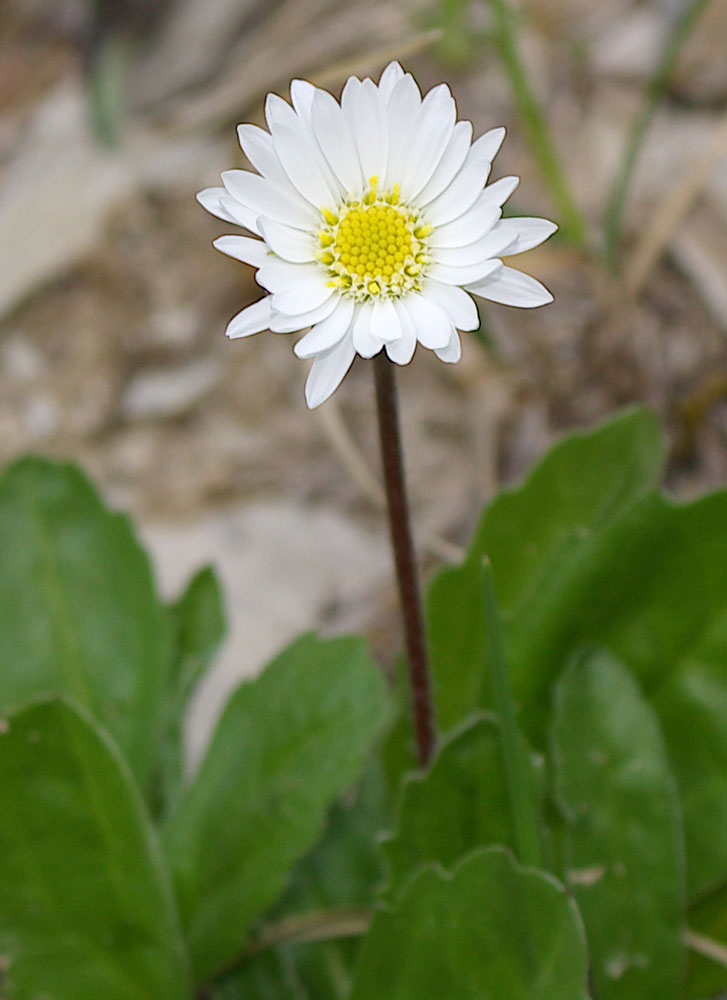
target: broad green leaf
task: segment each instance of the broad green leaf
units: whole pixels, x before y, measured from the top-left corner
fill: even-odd
[[[395,832],[384,844],[390,871],[389,892],[395,895],[414,872],[423,865],[436,862],[449,869],[465,854],[476,848],[496,844],[515,848],[509,798],[502,757],[500,728],[495,717],[479,716],[454,731],[438,752],[429,772],[410,776],[405,782]],[[533,800],[535,808],[539,808],[538,774],[533,770]]]
[[[78,468],[33,458],[14,463],[0,479],[0,664],[0,711],[45,694],[66,694],[88,709],[112,733],[141,784],[145,787],[155,762],[170,655],[168,625],[154,590],[148,559],[139,545],[126,518],[109,512]]]
[[[483,558],[486,554],[492,564],[505,628],[528,620],[531,605],[537,606],[541,593],[559,585],[579,565],[594,536],[657,485],[663,463],[663,447],[657,420],[648,410],[630,410],[590,432],[575,432],[562,439],[540,462],[521,486],[501,493],[485,510],[466,560],[460,566],[444,568],[432,579],[427,596],[427,616],[439,727],[445,731],[477,709],[491,705],[490,689],[486,681],[487,645],[482,598]]]
[[[220,970],[243,951],[251,924],[270,907],[284,888],[291,868],[313,844],[323,828],[325,811],[362,771],[367,751],[386,720],[387,707],[382,676],[368,658],[363,642],[354,639],[320,640],[308,634],[284,651],[256,680],[242,685],[229,701],[198,774],[164,827],[164,840],[174,871],[194,969],[201,980]]]
[[[533,704],[558,672],[566,656],[575,647],[588,642],[606,646],[633,668],[647,691],[652,691],[684,668],[684,662],[705,639],[727,606],[727,492],[719,492],[680,506],[656,494],[644,499],[583,546],[566,573],[562,572],[540,587],[538,598],[519,608],[517,618],[510,615],[509,646],[513,677],[519,695]]]
[[[116,748],[89,719],[63,700],[48,700],[31,705],[4,719],[0,733],[0,952],[6,960],[7,1000],[180,1000],[191,995],[183,943],[171,893],[169,877],[139,795]]]
[[[164,814],[175,804],[181,788],[185,764],[184,741],[184,725],[189,700],[197,684],[213,661],[226,633],[226,623],[221,586],[212,567],[205,567],[193,576],[181,596],[168,608],[172,629],[172,664],[169,681],[169,688],[164,707],[165,733],[160,749],[159,782],[157,813]]]
[[[574,658],[557,687],[552,743],[556,791],[568,817],[563,838],[567,879],[582,911],[588,933],[594,982],[599,1000],[660,1000],[682,996],[685,957],[680,937],[685,918],[683,837],[676,791],[657,718],[629,672],[609,655],[596,650]]]
[[[543,585],[537,598],[508,624],[509,656],[515,693],[523,705],[522,720],[528,732],[536,741],[543,724],[539,707],[560,667],[575,648],[594,643],[606,647],[632,668],[663,719],[666,745],[684,796],[685,825],[688,839],[690,899],[727,880],[727,762],[724,749],[727,736],[724,690],[727,683],[727,646],[721,625],[727,604],[727,492],[719,492],[682,506],[655,495],[643,500],[592,540],[567,572]],[[719,748],[715,754],[700,751],[693,733],[684,726],[685,719],[698,719],[710,747]]]
[[[426,616],[434,685],[437,721],[440,731],[444,732],[458,724],[472,712],[486,703],[489,687],[486,682],[488,649],[483,602],[484,574],[483,560],[476,552],[460,565],[440,570],[431,581],[426,598]]]
[[[720,891],[712,894],[690,909],[688,916],[688,934],[701,937],[700,952],[694,947],[690,948],[687,975],[686,1000],[703,1000],[720,995],[727,990],[727,885]],[[705,939],[715,950],[709,958],[704,953]]]
[[[473,852],[450,874],[438,868],[427,868],[412,879],[394,905],[378,910],[363,944],[350,1000],[444,1000],[587,1000],[585,939],[577,909],[557,881],[539,871],[519,867],[504,849],[490,848]]]
[[[318,844],[293,870],[288,891],[266,922],[280,920],[294,914],[346,912],[365,910],[373,906],[384,875],[379,843],[383,832],[390,828],[392,810],[385,778],[379,761],[372,761],[358,786],[344,795],[330,810],[324,834]],[[294,980],[311,1000],[348,1000],[358,939],[340,938],[317,942],[297,943],[286,947],[280,965],[287,970],[288,980]]]
[[[689,854],[688,871],[692,900],[700,899],[727,882],[727,612],[716,618],[714,626],[685,658],[679,669],[668,676],[663,684],[654,688],[653,701],[660,716],[668,747],[680,787]]]
[[[537,598],[539,590],[572,563],[581,545],[659,483],[664,463],[664,447],[657,418],[647,409],[631,409],[591,431],[570,433],[552,448],[519,488],[503,492],[486,508],[472,545],[472,552],[481,557],[486,555],[492,563],[501,607],[516,619],[522,606]]]

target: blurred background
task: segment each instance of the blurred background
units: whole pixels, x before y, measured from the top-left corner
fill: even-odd
[[[551,287],[555,304],[533,312],[482,304],[482,330],[466,337],[463,362],[450,368],[422,349],[399,375],[410,486],[424,566],[456,558],[483,504],[500,486],[520,477],[561,430],[593,422],[627,403],[646,402],[660,413],[671,445],[668,487],[681,498],[725,483],[727,476],[727,6],[726,0],[531,0],[512,6],[496,0],[3,0],[0,17],[0,454],[5,463],[26,450],[80,461],[114,505],[130,510],[154,555],[163,590],[173,594],[191,569],[211,560],[227,590],[232,635],[218,668],[199,695],[194,735],[197,747],[228,688],[298,632],[313,627],[365,630],[383,650],[396,626],[396,604],[381,508],[370,366],[359,359],[331,403],[311,415],[302,400],[305,366],[292,355],[290,337],[267,334],[234,344],[222,335],[229,317],[260,294],[250,269],[213,251],[211,240],[232,228],[206,215],[193,199],[197,189],[218,184],[220,170],[243,164],[233,130],[237,121],[261,122],[265,92],[286,94],[290,79],[301,75],[338,93],[348,74],[375,75],[394,57],[415,74],[424,90],[446,79],[476,134],[503,124],[509,133],[491,176],[521,175],[509,214],[542,214],[562,224],[559,236],[516,262]]]

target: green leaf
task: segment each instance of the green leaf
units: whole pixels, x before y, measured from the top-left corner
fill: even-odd
[[[715,943],[721,952],[721,962],[693,949],[689,953],[687,976],[686,1000],[704,1000],[708,997],[715,997],[727,990],[727,969],[724,958],[727,953],[727,886],[712,894],[690,909],[688,916],[689,933],[695,933]]]
[[[591,431],[571,433],[554,446],[530,474],[521,487],[501,493],[486,509],[472,544],[472,554],[489,557],[494,570],[500,606],[514,621],[520,617],[521,609],[537,598],[539,590],[573,562],[580,548],[591,537],[659,483],[664,463],[663,443],[657,418],[647,409],[631,409]]]
[[[504,626],[508,632],[527,625],[533,606],[537,608],[542,592],[552,590],[578,566],[593,537],[657,484],[663,464],[663,449],[658,422],[648,410],[630,410],[592,431],[572,433],[555,445],[519,488],[503,492],[486,509],[474,538],[468,558],[459,566],[446,568],[433,577],[427,596],[427,619],[439,725],[444,732],[477,709],[492,706],[491,688],[487,680],[487,647],[483,600],[483,558],[486,554],[492,564]],[[533,666],[528,660],[521,669],[529,676]],[[515,680],[516,694],[520,696],[524,682]]]
[[[368,658],[364,643],[353,639],[321,640],[308,634],[284,651],[255,681],[243,684],[228,702],[202,766],[164,828],[164,841],[175,872],[183,919],[196,972],[201,980],[219,971],[243,952],[251,923],[266,910],[282,892],[292,865],[311,847],[322,830],[325,811],[362,770],[368,749],[386,720],[385,688],[379,671]]]
[[[490,551],[503,618],[514,696],[521,706],[520,723],[536,746],[544,740],[542,705],[552,684],[574,649],[595,643],[607,648],[636,671],[641,684],[660,714],[668,750],[682,792],[688,850],[690,899],[695,900],[727,881],[727,704],[727,636],[721,622],[727,608],[727,493],[718,493],[681,506],[655,494],[643,495],[658,470],[660,449],[652,417],[638,411],[622,417],[593,434],[565,440],[547,456],[521,489],[498,497],[485,514],[472,552]],[[451,629],[461,647],[481,626],[472,615],[451,618]],[[599,477],[611,489],[598,492]],[[693,739],[694,726],[705,736],[700,740]],[[450,683],[459,684],[455,670]]]
[[[363,945],[350,1000],[441,1000],[449,997],[468,1000],[587,1000],[585,943],[578,912],[561,886],[551,877],[539,871],[519,867],[504,849],[490,848],[471,853],[450,875],[437,868],[426,868],[409,883],[395,905],[377,911]]]
[[[211,994],[212,1000],[320,1000],[311,996],[300,981],[293,961],[288,951],[284,949],[269,949],[257,955],[243,966],[237,973],[216,986]]]
[[[515,848],[510,802],[505,776],[499,725],[493,716],[479,716],[455,731],[441,747],[428,773],[413,775],[405,780],[396,828],[391,838],[383,843],[390,870],[389,893],[396,895],[412,874],[425,863],[437,862],[449,869],[465,854],[478,847],[496,844]],[[538,774],[532,771],[534,807],[539,807]]]
[[[446,732],[488,701],[489,687],[487,680],[488,647],[484,613],[484,567],[482,558],[476,552],[460,565],[440,570],[431,581],[426,598],[426,617],[435,695],[437,724],[441,732]]]
[[[689,878],[692,900],[698,900],[727,882],[727,612],[716,618],[714,625],[681,664],[653,693],[653,702],[659,714],[680,788],[689,854]]]
[[[161,713],[169,666],[169,639],[167,622],[156,596],[148,559],[139,545],[126,518],[109,512],[78,468],[33,458],[14,463],[0,479],[0,664],[0,712],[44,694],[66,694],[88,709],[112,733],[142,786],[146,787],[154,763],[161,729]]]
[[[267,921],[279,920],[291,915],[315,912],[347,912],[364,910],[373,906],[384,875],[379,843],[383,832],[391,827],[391,805],[383,769],[378,761],[372,761],[358,786],[344,795],[330,810],[324,834],[316,846],[293,870],[288,891]],[[353,964],[358,950],[358,940],[344,939],[297,943],[284,948],[286,962],[280,962],[288,971],[288,980],[295,981],[312,1000],[347,1000],[350,992]],[[250,964],[256,964],[261,956],[257,956]]]
[[[585,644],[601,644],[632,668],[663,719],[665,742],[684,796],[685,825],[688,839],[690,898],[695,899],[727,879],[727,843],[724,835],[727,812],[727,762],[724,749],[727,736],[724,690],[727,680],[727,650],[721,626],[727,603],[727,492],[719,492],[681,506],[657,496],[646,498],[596,536],[567,572],[543,585],[537,598],[509,624],[509,659],[516,696],[523,706],[520,720],[535,741],[542,727],[542,713],[538,708],[555,676],[572,651]],[[694,734],[683,726],[686,718],[698,719],[710,746],[720,747],[716,755],[699,751]],[[709,839],[703,842],[705,826]]]
[[[137,791],[116,748],[88,718],[61,700],[35,703],[4,719],[0,734],[0,953],[7,958],[7,1000],[144,1000],[181,1000],[191,994],[186,960],[167,873]]]
[[[181,595],[168,609],[173,634],[173,653],[169,689],[165,703],[165,736],[162,742],[157,813],[163,814],[171,809],[176,802],[182,786],[185,760],[184,745],[184,725],[189,700],[202,676],[211,664],[225,636],[226,622],[223,597],[218,577],[211,567],[205,567],[194,575]]]
[[[173,659],[172,678],[174,687],[181,701],[186,701],[214,658],[225,636],[227,627],[222,590],[218,577],[213,568],[208,566],[198,571],[190,580],[182,594],[168,609],[172,621],[175,653]]]
[[[557,793],[568,817],[563,838],[567,879],[583,913],[590,945],[593,977],[599,1000],[659,1000],[682,995],[685,956],[680,937],[685,918],[683,837],[676,790],[656,715],[639,690],[630,672],[602,651],[591,651],[573,659],[557,689],[552,743]]]

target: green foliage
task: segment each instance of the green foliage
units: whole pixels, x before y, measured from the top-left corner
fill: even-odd
[[[562,887],[554,879],[540,872],[519,867],[502,848],[489,848],[467,855],[450,875],[436,866],[420,870],[393,905],[377,911],[362,950],[350,1000],[442,1000],[443,996],[465,1000],[586,1000],[586,945],[577,911]]]
[[[310,848],[322,830],[326,807],[360,774],[369,745],[381,728],[385,712],[383,681],[359,640],[345,639],[322,641],[309,634],[287,649],[257,680],[243,684],[229,700],[197,776],[164,826],[164,843],[173,867],[183,922],[196,975],[203,980],[241,956],[252,922],[271,905],[284,888],[290,867]]]
[[[604,652],[594,651],[575,657],[557,687],[553,729],[553,763],[557,796],[567,818],[563,839],[565,875],[578,902],[588,929],[593,979],[599,1000],[655,1000],[680,996],[685,968],[681,934],[685,919],[683,834],[676,790],[656,715],[637,687],[633,675]]]
[[[305,914],[342,914],[344,921],[352,913],[363,913],[376,902],[378,889],[384,877],[383,860],[379,847],[382,832],[391,826],[391,804],[385,779],[380,764],[373,762],[356,788],[344,796],[330,811],[323,836],[317,845],[293,870],[287,892],[266,920],[272,924],[291,915],[296,919]],[[225,985],[231,997],[289,997],[298,1000],[347,1000],[352,982],[352,969],[357,950],[355,941],[336,938],[319,941],[299,941],[253,955],[242,964],[238,973]]]
[[[157,812],[165,815],[176,803],[182,786],[184,769],[184,719],[189,700],[201,678],[210,665],[225,636],[226,626],[223,598],[219,581],[211,567],[205,567],[193,576],[182,594],[168,609],[172,629],[173,649],[172,665],[165,702],[165,734],[160,747]]]
[[[439,729],[445,732],[455,726],[472,711],[492,700],[487,675],[488,647],[483,600],[484,572],[483,560],[474,552],[462,565],[442,569],[432,580],[426,596],[426,616],[435,694],[436,716]]]
[[[689,933],[700,935],[722,951],[722,962],[692,950],[689,957],[687,972],[686,1000],[703,1000],[708,997],[715,997],[727,991],[727,902],[727,884],[722,889],[710,895],[691,908],[689,915]]]
[[[4,718],[0,738],[0,952],[7,962],[7,1000],[34,1000],[43,996],[68,1000],[178,1000],[190,995],[188,970],[168,874],[138,792],[116,748],[89,718],[61,700],[49,700],[32,704]]]
[[[574,433],[555,446],[520,487],[499,495],[483,514],[465,563],[436,573],[425,603],[440,728],[440,748],[428,773],[415,773],[406,691],[389,695],[361,640],[301,638],[230,698],[197,774],[185,777],[183,730],[189,699],[224,638],[225,619],[219,583],[209,568],[195,575],[177,602],[165,608],[155,591],[147,559],[125,519],[109,511],[77,469],[31,458],[10,466],[0,481],[0,993],[9,1000],[193,1000],[435,1000],[587,1000],[586,965],[590,964],[594,1000],[710,1000],[727,986],[727,492],[678,505],[657,492],[664,452],[654,417],[635,409],[588,433]],[[528,817],[536,850],[525,852],[513,816]]]
[[[459,722],[468,712],[493,704],[492,687],[486,675],[487,642],[482,594],[484,575],[482,560],[486,555],[492,565],[511,657],[513,644],[523,633],[537,630],[528,625],[546,595],[568,583],[598,534],[655,487],[662,470],[663,449],[657,421],[647,410],[631,410],[590,433],[575,432],[556,445],[518,488],[500,493],[484,512],[465,563],[439,572],[432,581],[427,598],[427,618],[437,690],[438,719],[445,730]],[[509,664],[517,698],[523,696],[524,687],[534,688],[541,668],[534,670],[532,659],[524,655]],[[559,659],[542,686],[552,682],[560,667]]]
[[[516,848],[503,762],[500,727],[494,717],[481,715],[473,718],[452,734],[439,751],[428,773],[412,775],[404,782],[395,833],[383,844],[390,870],[389,893],[397,894],[411,875],[424,865],[436,862],[450,869],[460,857],[477,847],[498,844]],[[539,808],[539,776],[533,768],[532,789],[534,807]]]
[[[663,469],[663,445],[658,421],[649,411],[634,408],[592,431],[571,433],[551,449],[519,488],[502,492],[486,509],[474,536],[471,551],[480,556],[486,555],[493,566],[499,600],[505,620],[517,621],[537,599],[544,585],[564,575],[591,538],[657,485]]]
[[[11,465],[0,480],[0,679],[0,712],[45,694],[67,694],[105,725],[118,743],[137,778],[145,790],[155,767],[170,660],[169,628],[162,607],[155,594],[148,559],[138,543],[126,518],[108,511],[86,478],[74,467],[32,458]]]

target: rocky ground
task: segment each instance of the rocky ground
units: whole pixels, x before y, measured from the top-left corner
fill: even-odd
[[[240,159],[232,127],[237,120],[259,120],[265,91],[283,92],[291,76],[303,75],[337,89],[350,72],[377,74],[391,56],[400,57],[426,87],[446,78],[477,133],[503,123],[510,131],[493,176],[516,173],[523,179],[511,203],[516,214],[556,214],[524,138],[498,54],[486,40],[473,46],[469,39],[486,30],[485,4],[472,4],[471,34],[432,42],[432,5],[384,0],[166,1],[151,22],[133,19],[133,3],[116,23],[89,25],[88,7],[71,1],[13,0],[0,9],[0,452],[4,462],[27,450],[76,459],[95,477],[111,502],[132,511],[156,559],[162,586],[174,594],[191,568],[212,560],[226,583],[232,632],[219,667],[200,694],[193,736],[197,749],[226,690],[294,634],[309,627],[364,629],[382,650],[395,625],[395,600],[376,484],[377,459],[370,365],[359,360],[332,403],[311,415],[302,400],[305,365],[293,356],[289,337],[266,335],[233,344],[222,336],[227,319],[257,294],[248,269],[214,252],[209,243],[226,228],[195,205],[194,193]],[[628,130],[677,3],[532,0],[521,8],[520,44],[574,190],[593,228],[587,253],[555,240],[518,263],[553,289],[555,304],[533,313],[496,306],[483,308],[483,337],[468,337],[462,364],[449,368],[421,350],[400,378],[405,438],[419,540],[427,566],[455,556],[483,503],[502,484],[518,479],[563,428],[587,424],[630,402],[647,402],[661,414],[671,445],[668,486],[681,497],[724,484],[727,477],[727,225],[727,5],[710,3],[679,62],[648,135],[628,199],[618,280],[601,263],[602,216]],[[117,145],[101,147],[89,127],[87,66],[116,46],[126,54],[126,115]]]

